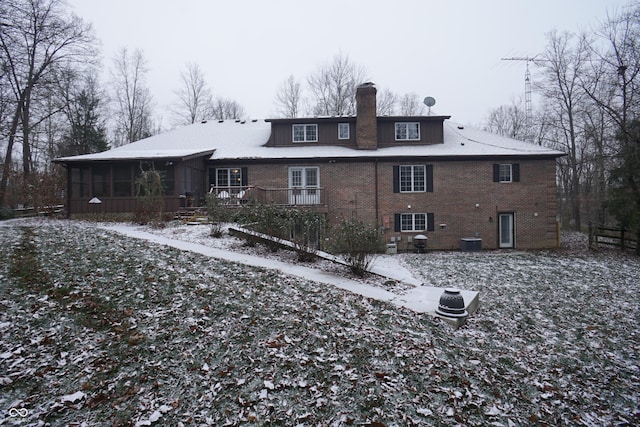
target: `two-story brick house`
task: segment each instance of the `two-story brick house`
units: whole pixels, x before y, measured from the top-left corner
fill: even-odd
[[[136,203],[134,183],[139,171],[150,164],[164,173],[166,210],[177,210],[183,205],[199,202],[208,191],[230,205],[239,205],[249,200],[286,205],[310,206],[326,213],[330,222],[351,216],[382,225],[389,241],[397,242],[400,249],[411,249],[409,242],[416,234],[427,235],[429,249],[456,249],[462,238],[481,238],[483,248],[548,248],[557,245],[556,160],[563,153],[543,147],[452,124],[446,116],[376,117],[376,88],[371,84],[363,84],[357,88],[357,116],[236,121],[210,121],[191,125],[101,153],[56,159],[68,170],[68,209],[70,214],[89,212],[97,208],[88,203],[94,196],[101,200],[100,209],[106,212],[132,211]]]

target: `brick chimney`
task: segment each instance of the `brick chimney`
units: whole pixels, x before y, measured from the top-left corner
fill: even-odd
[[[374,83],[368,82],[360,85],[356,88],[356,145],[358,149],[364,149],[373,150],[377,149],[377,126],[376,103],[376,89]]]

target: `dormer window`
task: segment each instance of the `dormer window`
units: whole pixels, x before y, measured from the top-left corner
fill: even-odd
[[[338,123],[338,139],[341,140],[348,140],[350,137],[350,132],[349,123]]]
[[[292,127],[293,142],[318,142],[318,129],[317,124],[294,124]]]
[[[395,122],[395,141],[420,141],[420,122]]]

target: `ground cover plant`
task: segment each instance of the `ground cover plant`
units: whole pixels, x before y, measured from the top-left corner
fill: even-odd
[[[273,271],[225,262],[129,238],[82,223],[62,221],[36,222],[0,226],[0,280],[0,421],[10,425],[328,425],[478,425],[637,425],[640,421],[640,372],[638,366],[639,260],[610,251],[591,253],[581,249],[540,252],[433,253],[400,255],[402,262],[427,284],[480,290],[481,308],[462,328],[456,330],[440,320]],[[25,275],[16,254],[26,253],[39,274]]]

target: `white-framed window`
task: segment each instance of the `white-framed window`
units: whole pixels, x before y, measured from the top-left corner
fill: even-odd
[[[425,231],[427,227],[427,213],[401,213],[400,216],[400,231],[405,232]]]
[[[293,142],[317,142],[318,138],[318,129],[317,124],[292,124],[292,130]]]
[[[500,164],[499,167],[499,182],[512,182],[512,164]]]
[[[396,141],[413,141],[420,140],[420,123],[416,122],[396,122],[395,125],[395,137]]]
[[[349,123],[338,123],[338,139],[341,140],[348,140],[350,137],[350,130]]]
[[[426,180],[425,165],[410,165],[406,166],[402,165],[399,168],[399,178],[400,192],[424,192]]]
[[[217,168],[216,171],[216,187],[238,187],[242,185],[242,168]]]

